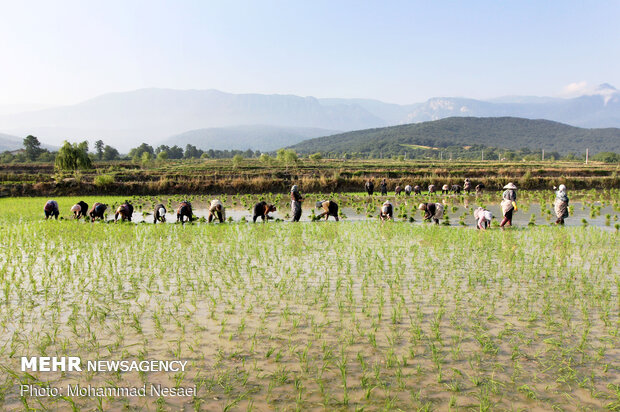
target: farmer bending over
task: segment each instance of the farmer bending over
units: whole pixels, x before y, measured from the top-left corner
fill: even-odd
[[[216,216],[221,224],[225,222],[225,209],[223,203],[219,199],[215,199],[210,202],[208,221],[210,224]]]
[[[382,222],[388,220],[393,220],[393,207],[389,200],[386,200],[381,207],[380,216]]]
[[[177,222],[185,223],[185,216],[189,220],[187,221],[192,222],[193,218],[193,214],[192,207],[191,203],[188,201],[184,201],[179,204],[179,205],[177,209]]]
[[[268,215],[271,212],[276,212],[276,206],[271,204],[267,204],[266,202],[262,201],[254,205],[253,214],[253,222],[257,222],[256,221],[259,216],[263,222],[270,219],[274,218]]]
[[[104,214],[107,208],[107,205],[97,202],[93,205],[92,209],[89,212],[89,216],[91,217],[91,221],[94,222],[98,217],[100,220],[104,220]]]
[[[444,208],[443,204],[439,203],[434,203],[430,202],[428,203],[421,203],[419,206],[419,210],[424,210],[424,221],[428,221],[432,219],[435,223],[435,224],[439,224],[439,219],[443,218]]]
[[[164,223],[166,222],[166,213],[167,211],[163,204],[158,204],[154,209],[154,224],[156,224],[159,220],[159,222]]]
[[[325,216],[325,220],[328,220],[329,216],[333,216],[337,222],[339,221],[338,212],[338,207],[337,203],[333,201],[326,200],[324,201],[320,201],[316,202],[316,209],[323,209],[323,212],[316,217],[320,218]]]
[[[72,206],[71,211],[74,215],[74,219],[79,219],[86,216],[88,209],[88,204],[82,201],[79,202]]]
[[[58,220],[59,212],[59,208],[58,203],[54,200],[48,200],[45,205],[44,208],[45,219],[52,217],[53,217]]]
[[[488,210],[481,207],[478,207],[474,212],[474,217],[476,221],[476,229],[486,230],[491,225],[491,221],[493,217],[492,213]]]
[[[126,202],[122,204],[116,209],[114,221],[115,220],[116,222],[119,216],[121,217],[121,221],[125,221],[126,220],[131,222],[132,217],[134,208],[133,207],[128,201],[124,201]]]

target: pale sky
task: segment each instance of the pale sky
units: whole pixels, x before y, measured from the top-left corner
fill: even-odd
[[[548,1],[336,1],[332,0],[284,1],[158,1],[154,0],[52,1],[0,0],[0,105],[27,104],[73,104],[104,93],[151,87],[182,89],[215,89],[235,93],[274,93],[321,97],[373,98],[396,103],[415,103],[437,96],[457,96],[487,98],[509,95],[559,96],[565,91],[574,93],[575,84],[585,89],[606,81],[620,89],[620,2]]]

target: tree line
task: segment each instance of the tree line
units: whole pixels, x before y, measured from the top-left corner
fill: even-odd
[[[124,160],[145,165],[155,161],[160,162],[177,159],[232,159],[233,165],[238,166],[245,158],[258,158],[262,163],[270,164],[274,161],[286,165],[296,164],[299,160],[299,156],[294,149],[281,149],[274,153],[264,153],[258,150],[202,150],[188,143],[184,149],[178,146],[161,145],[156,147],[143,143],[123,155],[115,148],[106,144],[101,140],[96,141],[92,153],[87,141],[76,143],[65,142],[58,151],[51,151],[42,147],[37,137],[30,135],[23,140],[24,149],[19,151],[5,152],[0,155],[0,163],[45,162],[54,162],[57,169],[64,170],[90,169],[94,161],[113,161]],[[318,161],[324,158],[351,159],[447,160],[529,161],[548,160],[557,160],[580,161],[585,160],[585,154],[570,153],[563,155],[557,152],[545,152],[524,148],[517,150],[510,150],[476,145],[465,147],[460,146],[428,147],[409,145],[403,145],[396,150],[377,149],[366,152],[342,152],[338,150],[330,152],[318,152],[305,156],[312,161]],[[591,156],[590,160],[611,163],[620,163],[620,154],[612,152],[601,152]]]

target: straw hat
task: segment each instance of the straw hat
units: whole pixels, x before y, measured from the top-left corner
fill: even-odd
[[[426,209],[426,205],[425,203],[421,203],[418,208],[420,210],[424,210]]]
[[[506,185],[505,185],[503,189],[510,189],[515,190],[518,188],[511,182]]]

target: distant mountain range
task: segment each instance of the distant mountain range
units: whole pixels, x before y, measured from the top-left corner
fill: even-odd
[[[24,140],[14,136],[0,133],[0,152],[17,150],[22,148],[22,142]]]
[[[510,117],[475,118],[471,117],[453,117],[434,121],[349,132],[307,140],[291,147],[299,152],[303,153],[326,152],[331,153],[400,154],[414,148],[439,148],[451,146],[464,147],[474,145],[507,149],[543,149],[548,152],[555,151],[561,154],[573,152],[582,153],[588,147],[591,153],[606,151],[620,152],[620,128],[590,129],[580,128],[546,120],[534,120]]]
[[[270,138],[284,146],[296,143],[303,134],[298,130],[319,129],[348,131],[427,121],[457,116],[470,117],[486,117],[509,116],[536,119],[547,119],[582,127],[620,127],[620,92],[610,85],[604,84],[590,94],[570,99],[518,96],[499,98],[486,101],[455,97],[433,98],[425,102],[406,105],[391,104],[369,99],[322,99],[289,95],[234,94],[211,90],[144,89],[128,92],[106,94],[78,104],[12,114],[0,115],[0,131],[18,136],[35,135],[43,142],[59,146],[64,139],[72,141],[88,140],[92,143],[100,139],[124,152],[144,141],[153,145],[174,141],[181,146],[188,143],[177,139],[192,138],[192,144],[205,148],[216,142],[228,142],[227,148],[244,148],[251,128],[257,137],[254,142],[261,141],[252,149],[269,150],[275,146],[270,143]],[[195,132],[202,128],[210,131]]]

